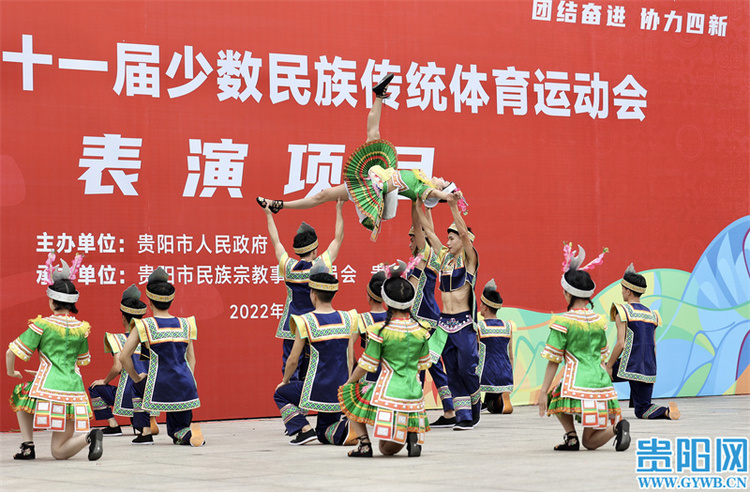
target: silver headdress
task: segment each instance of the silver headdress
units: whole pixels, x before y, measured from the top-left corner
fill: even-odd
[[[60,266],[52,266],[55,259],[55,252],[50,252],[46,261],[47,281],[48,285],[46,293],[48,298],[61,302],[74,304],[79,298],[79,293],[72,294],[59,292],[48,287],[61,280],[71,280],[75,279],[75,275],[82,262],[83,256],[78,253],[73,262],[73,268],[69,267],[66,261],[60,258]]]
[[[416,296],[416,289],[412,289],[413,293],[411,298],[400,302],[393,299],[389,298],[386,292],[386,285],[390,282],[401,280],[408,283],[406,276],[408,269],[407,264],[401,260],[398,260],[397,262],[389,266],[386,275],[386,279],[383,283],[381,290],[383,300],[386,305],[394,309],[403,310],[409,310],[413,304]]]
[[[564,243],[564,249],[563,274],[561,278],[561,284],[564,290],[575,297],[584,298],[590,298],[595,293],[595,288],[585,291],[572,286],[565,280],[565,273],[572,270],[589,270],[602,263],[603,256],[608,252],[608,248],[604,248],[602,253],[594,260],[582,267],[581,266],[585,258],[585,251],[582,246],[578,245],[578,251],[572,250],[572,243]]]

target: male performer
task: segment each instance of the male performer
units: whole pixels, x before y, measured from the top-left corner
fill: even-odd
[[[348,380],[347,351],[350,336],[355,329],[354,323],[355,311],[338,311],[333,308],[332,301],[339,287],[338,279],[329,273],[326,263],[319,259],[310,270],[309,283],[311,300],[315,308],[311,313],[293,315],[289,326],[295,336],[294,344],[287,360],[283,379],[276,389],[274,398],[282,416],[288,435],[295,437],[290,441],[290,445],[302,445],[317,438],[323,444],[344,445],[348,440],[349,426],[346,418],[342,419],[337,390]],[[300,355],[307,345],[310,351],[310,365],[303,381],[291,379],[297,368]],[[315,429],[309,424],[305,414],[306,410],[318,412]]]
[[[510,399],[510,395],[513,390],[513,367],[512,332],[516,329],[513,321],[505,322],[497,318],[497,312],[502,306],[503,302],[493,278],[485,286],[481,297],[480,312],[480,319],[477,324],[479,340],[479,357],[478,374],[480,378],[480,391],[485,392],[485,405],[490,413],[510,414],[513,410]]]
[[[318,256],[318,239],[314,229],[303,221],[299,228],[293,240],[293,250],[299,256],[299,260],[295,260],[288,255],[280,240],[271,210],[266,204],[263,208],[266,215],[269,234],[279,265],[279,275],[283,277],[287,288],[287,296],[283,312],[275,336],[283,340],[282,369],[283,375],[287,359],[294,343],[294,335],[290,330],[289,324],[291,316],[304,314],[313,310],[308,283],[311,265],[319,258],[330,268],[337,256],[343,240],[344,232],[342,213],[343,201],[339,200],[336,205],[335,236],[324,253]],[[303,379],[307,364],[304,354],[300,354],[296,372],[291,376],[292,380]]]
[[[630,406],[635,408],[635,416],[640,419],[667,419],[676,420],[680,418],[680,413],[675,402],[669,402],[667,407],[659,406],[652,403],[652,394],[656,376],[656,354],[655,331],[662,321],[658,311],[651,310],[640,302],[641,295],[646,292],[647,284],[645,277],[636,273],[632,263],[626,270],[621,283],[624,303],[620,304],[613,303],[610,312],[612,320],[617,324],[617,340],[607,363],[607,370],[614,382],[628,382],[630,386]]]
[[[157,411],[166,412],[167,432],[175,444],[201,446],[205,443],[199,424],[192,423],[192,410],[200,405],[194,373],[196,360],[192,342],[197,339],[197,328],[194,317],[180,318],[170,315],[169,310],[175,296],[175,288],[169,281],[169,274],[159,266],[148,278],[146,293],[154,317],[134,320],[130,334],[120,355],[120,361],[134,383],[134,394],[142,399],[142,408],[147,411]],[[142,343],[149,352],[149,365],[147,374],[136,372],[131,358],[137,346]],[[152,437],[149,427],[143,427],[143,443]]]
[[[430,335],[434,334],[440,315],[440,309],[435,298],[435,291],[440,264],[438,253],[442,248],[442,244],[435,233],[430,209],[427,208],[426,215],[422,210],[422,200],[418,198],[412,207],[412,227],[409,232],[410,240],[410,249],[413,256],[421,255],[421,260],[409,273],[409,280],[414,286],[416,290],[416,297],[411,311],[413,316],[428,328]],[[448,379],[439,355],[435,355],[436,361],[428,369],[437,389],[443,408],[443,415],[429,425],[433,428],[451,428],[456,424],[456,419],[451,392],[448,383]],[[424,230],[421,224],[424,219],[431,226]],[[419,376],[424,383],[425,374],[422,370]]]
[[[457,421],[452,430],[471,430],[479,420],[481,408],[479,380],[477,373],[478,358],[477,337],[475,325],[477,310],[474,290],[479,263],[477,252],[473,245],[474,235],[467,227],[458,208],[458,200],[462,195],[452,192],[447,199],[454,221],[448,229],[447,245],[441,249],[439,256],[440,260],[439,287],[441,293],[443,309],[438,322],[438,329],[430,339],[431,356],[442,354],[448,378],[448,383],[453,399]],[[422,223],[425,229],[430,227]]]
[[[143,427],[149,426],[152,435],[158,434],[158,428],[154,417],[147,412],[134,412],[133,393],[133,383],[122,367],[119,358],[119,354],[126,342],[130,329],[130,323],[132,319],[140,319],[147,313],[147,305],[139,299],[141,294],[135,283],[124,291],[119,308],[125,333],[105,333],[104,343],[105,351],[113,355],[113,364],[105,378],[96,380],[88,387],[95,419],[100,420],[107,420],[109,425],[103,431],[103,436],[118,436],[123,434],[114,415],[126,416],[131,418],[134,431],[141,434]],[[132,359],[136,372],[145,374],[148,370],[148,359],[141,360],[140,345],[133,354]],[[139,439],[153,444],[152,438],[146,439],[139,435],[132,443],[139,444]],[[119,382],[117,386],[113,386],[108,383],[119,375]],[[137,405],[140,409],[140,399],[137,399]]]

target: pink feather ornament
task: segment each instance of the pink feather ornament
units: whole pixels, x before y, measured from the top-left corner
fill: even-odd
[[[594,267],[602,264],[604,255],[609,252],[608,248],[605,247],[600,255],[595,259],[579,270],[581,270],[585,271],[591,269],[595,268]]]
[[[467,215],[468,213],[468,204],[463,194],[460,189],[461,188],[456,188],[455,193],[459,194],[459,197],[457,201],[457,205],[459,210],[463,215]]]
[[[564,243],[563,254],[564,252],[564,260],[562,264],[562,273],[566,273],[570,265],[571,260],[573,256],[572,243]]]
[[[46,268],[45,268],[47,279],[47,285],[53,285],[52,274],[55,268],[53,264],[56,258],[56,255],[54,251],[51,251],[48,255],[48,257],[45,263]]]
[[[405,278],[406,278],[409,271],[410,271],[423,259],[423,255],[420,253],[412,258],[408,263],[407,265],[406,272],[401,276]]]
[[[82,263],[83,259],[83,255],[79,253],[77,253],[70,267],[70,280],[75,280],[76,278],[76,274],[80,267]]]

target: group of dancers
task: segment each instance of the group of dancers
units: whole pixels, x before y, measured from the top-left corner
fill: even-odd
[[[503,303],[494,280],[487,283],[478,302],[474,297],[479,262],[473,235],[462,218],[467,203],[455,185],[440,178],[428,179],[416,170],[396,170],[396,151],[390,143],[380,139],[379,125],[383,99],[388,97],[389,75],[373,88],[376,98],[367,120],[367,142],[351,154],[344,169],[344,183],[307,198],[287,202],[257,197],[257,201],[266,214],[269,232],[287,288],[287,300],[276,336],[283,338],[282,377],[274,396],[293,446],[316,440],[328,444],[360,444],[348,456],[372,457],[372,446],[366,425],[372,426],[382,454],[394,454],[406,445],[409,456],[420,456],[425,433],[431,427],[450,427],[457,431],[474,429],[483,407],[492,413],[512,413],[513,367],[512,336],[515,326],[496,317]],[[589,308],[596,288],[587,270],[602,262],[603,255],[581,268],[586,253],[567,244],[561,285],[568,304],[567,312],[551,320],[549,337],[542,356],[549,360],[538,401],[540,415],[556,415],[567,434],[556,450],[579,450],[579,443],[573,420],[579,420],[584,426],[582,441],[585,448],[594,450],[614,438],[617,451],[629,448],[629,422],[623,419],[612,381],[628,381],[631,385],[631,402],[638,418],[680,418],[675,403],[663,408],[650,403],[656,374],[655,331],[660,324],[659,315],[639,302],[647,281],[630,266],[622,280],[624,304],[613,304],[611,316],[618,328],[618,342],[607,360],[606,320]],[[376,241],[382,221],[394,217],[399,194],[412,200],[411,259],[408,265],[400,261],[374,276],[367,285],[369,312],[339,311],[331,305],[339,284],[330,269],[343,241],[342,203],[353,200],[361,223],[373,231],[371,239]],[[320,256],[314,228],[303,222],[293,241],[299,260],[292,259],[281,244],[273,216],[283,209],[305,209],[336,200],[335,240]],[[443,415],[431,424],[426,419],[422,386],[425,369],[431,373],[443,406]],[[431,211],[440,201],[448,203],[453,218],[444,246],[435,232]],[[355,364],[353,342],[361,336],[365,352]],[[552,388],[559,363],[566,361],[559,383]],[[315,429],[306,418],[308,410],[319,414]],[[442,310],[435,301],[436,286],[441,292]]]
[[[493,414],[512,414],[514,323],[497,318],[503,302],[494,280],[487,282],[478,301],[475,295],[479,262],[473,234],[463,219],[467,205],[460,189],[441,178],[428,178],[418,170],[396,170],[397,154],[391,143],[380,139],[379,125],[383,99],[387,98],[391,73],[373,88],[376,97],[367,119],[367,142],[351,155],[344,170],[345,183],[308,198],[286,202],[256,198],[266,216],[269,235],[287,290],[287,299],[275,337],[282,339],[282,378],[273,395],[292,445],[302,445],[315,440],[327,444],[358,446],[347,454],[352,457],[373,457],[370,425],[383,455],[393,455],[406,447],[408,456],[420,456],[426,431],[440,427],[467,432],[478,424],[483,407]],[[105,350],[115,357],[108,374],[89,385],[90,404],[77,366],[89,364],[88,322],[76,320],[78,293],[73,282],[80,260],[54,267],[54,254],[47,261],[50,316],[31,319],[27,330],[11,343],[5,357],[8,376],[23,378],[14,365],[16,356],[26,361],[38,350],[41,364],[32,381],[15,386],[11,400],[24,439],[15,459],[35,459],[33,428],[52,429],[51,451],[55,459],[67,459],[89,446],[88,459],[97,461],[103,453],[103,436],[123,434],[114,415],[131,417],[136,444],[152,444],[158,429],[154,416],[166,412],[167,432],[175,444],[200,446],[206,443],[199,425],[192,421],[192,410],[200,405],[194,376],[195,358],[192,343],[197,337],[196,319],[173,317],[169,312],[176,291],[162,267],[151,273],[146,288],[148,307],[134,284],[125,291],[120,304],[123,333],[105,333]],[[575,419],[583,424],[582,444],[593,450],[614,439],[618,452],[629,448],[629,423],[623,419],[612,381],[629,381],[636,417],[677,419],[681,416],[674,402],[663,408],[650,402],[656,375],[655,330],[662,323],[658,314],[639,302],[647,287],[645,278],[629,266],[622,280],[623,304],[613,304],[610,317],[617,325],[617,342],[607,359],[606,320],[589,308],[596,288],[587,270],[600,263],[603,255],[582,268],[585,252],[566,244],[561,284],[568,307],[564,314],[553,317],[542,357],[549,359],[538,399],[540,415],[556,415],[566,432],[557,450],[579,450]],[[376,241],[382,221],[395,216],[399,194],[411,199],[410,261],[396,261],[371,278],[366,288],[369,312],[337,310],[332,305],[340,284],[331,271],[344,239],[342,208],[346,200],[354,201],[361,222]],[[281,210],[307,208],[330,201],[336,201],[335,237],[321,254],[315,229],[303,221],[294,238],[292,259],[281,242],[273,216]],[[426,370],[432,375],[444,412],[435,422],[427,422],[423,389]],[[431,211],[440,202],[448,203],[453,221],[448,227],[445,246],[436,232]],[[104,429],[90,429],[91,407],[95,418],[109,423]],[[566,363],[558,384],[553,384],[560,361]],[[359,358],[354,357],[358,339],[365,350]],[[318,412],[314,429],[308,418],[308,412]],[[437,304],[435,290],[440,290],[442,309]],[[153,317],[144,317],[150,307]],[[117,386],[108,384],[119,377]]]
[[[119,308],[124,329],[118,333],[104,333],[105,351],[114,355],[114,363],[106,376],[93,382],[86,392],[78,366],[88,365],[91,360],[88,343],[91,325],[76,318],[79,294],[73,281],[83,258],[78,255],[70,266],[62,259],[55,267],[55,255],[51,252],[47,261],[47,296],[51,315],[30,320],[27,330],[10,343],[6,356],[6,368],[9,376],[23,380],[23,375],[15,369],[15,357],[28,361],[36,350],[41,363],[32,380],[15,386],[10,402],[17,417],[23,441],[14,459],[31,460],[36,458],[33,429],[52,430],[51,452],[54,459],[68,459],[88,446],[88,459],[94,461],[102,457],[104,436],[123,435],[114,415],[130,417],[136,435],[132,444],[153,444],[153,436],[159,433],[154,416],[166,412],[167,432],[174,444],[200,446],[205,443],[199,424],[192,422],[192,409],[200,406],[194,375],[195,359],[192,343],[198,336],[194,317],[180,318],[170,315],[169,310],[176,295],[166,271],[158,267],[149,277],[146,289],[148,305],[140,300],[140,292],[134,284],[124,291]],[[109,422],[104,429],[90,429],[91,417]],[[108,384],[119,376],[118,386]],[[144,317],[149,307],[154,317]]]

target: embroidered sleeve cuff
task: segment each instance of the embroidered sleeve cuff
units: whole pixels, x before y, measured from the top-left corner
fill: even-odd
[[[328,268],[330,270],[332,267],[332,261],[330,255],[330,254],[327,249],[320,257]]]
[[[379,360],[374,359],[365,353],[360,358],[357,365],[366,371],[371,373],[376,371],[379,365]]]
[[[85,354],[80,354],[77,358],[76,364],[79,366],[83,366],[88,365],[91,361],[90,353],[86,352]]]
[[[350,335],[360,333],[364,324],[360,319],[360,316],[355,309],[353,309],[345,312],[348,319],[349,331]]]
[[[554,322],[550,324],[550,329],[558,331],[562,333],[567,333],[567,327],[558,323]]]
[[[303,317],[296,315],[291,315],[289,326],[291,334],[296,335],[298,329],[300,333],[300,337],[304,339],[308,338],[308,334],[306,324]]]
[[[420,371],[425,370],[432,366],[433,364],[430,356],[429,354],[419,359],[418,364],[418,370]]]
[[[121,348],[118,342],[115,334],[109,333],[105,333],[104,343],[104,347],[105,353],[109,353],[116,354],[120,352]]]
[[[289,258],[289,257],[288,253],[284,252],[280,258],[279,261],[279,273],[282,274],[286,272],[286,264]]]
[[[146,325],[142,319],[133,319],[133,324],[131,329],[136,329],[138,333],[140,342],[149,342],[148,337]]]
[[[609,347],[605,347],[601,349],[601,361],[603,362],[607,360],[609,356],[610,352],[608,348]]]
[[[197,340],[197,327],[196,323],[195,318],[196,317],[192,316],[188,318],[187,319],[189,326],[189,339],[192,340]]]
[[[615,321],[616,315],[619,314],[621,321],[627,321],[627,317],[624,309],[622,305],[620,304],[613,303],[610,309],[610,321]]]
[[[542,357],[547,359],[552,362],[559,363],[563,361],[563,356],[564,352],[548,344],[546,344],[541,354]]]
[[[20,340],[17,339],[12,342],[9,345],[10,350],[19,358],[24,361],[28,361],[33,353],[30,349],[23,344]]]

